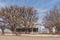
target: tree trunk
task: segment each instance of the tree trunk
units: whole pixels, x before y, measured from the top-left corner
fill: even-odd
[[[2,29],[2,35],[4,35],[4,29]]]
[[[32,34],[33,32],[33,27],[32,29]]]
[[[52,34],[53,33],[51,29],[49,29],[49,33]]]
[[[28,29],[27,31],[28,28],[25,28],[25,34],[29,33],[28,32]]]

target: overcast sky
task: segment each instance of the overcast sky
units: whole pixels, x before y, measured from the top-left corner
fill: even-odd
[[[0,7],[3,7],[12,5],[16,5],[29,7],[29,6],[33,7],[38,11],[40,20],[38,21],[41,22],[44,15],[43,13],[50,10],[52,8],[53,8],[54,5],[59,5],[60,6],[59,2],[60,4],[60,0],[0,0]]]

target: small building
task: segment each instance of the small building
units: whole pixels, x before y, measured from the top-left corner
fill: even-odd
[[[38,32],[38,28],[16,28],[16,32],[28,32],[29,33],[33,31],[34,32]]]

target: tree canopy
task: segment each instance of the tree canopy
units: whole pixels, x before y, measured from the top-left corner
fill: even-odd
[[[8,23],[9,27],[11,30],[12,31],[13,31],[18,27],[23,27],[28,28],[33,26],[35,21],[36,23],[38,19],[37,15],[37,11],[32,7],[22,7],[14,5],[13,6],[2,8],[0,11],[0,17],[4,17],[4,22],[7,23]]]
[[[49,29],[50,33],[52,32],[52,29],[55,25],[56,27],[56,31],[59,32],[60,30],[60,9],[55,7],[55,8],[51,10],[48,12],[47,13],[47,14],[44,18],[44,24],[45,22],[44,26]]]

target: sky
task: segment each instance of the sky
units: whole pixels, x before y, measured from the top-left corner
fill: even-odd
[[[38,22],[42,22],[42,19],[44,15],[44,12],[48,11],[54,7],[54,5],[59,5],[60,6],[59,2],[60,4],[60,0],[0,0],[0,7],[3,7],[12,5],[16,5],[28,7],[34,7],[37,11],[39,14],[40,15],[38,15],[40,19],[39,20]]]

